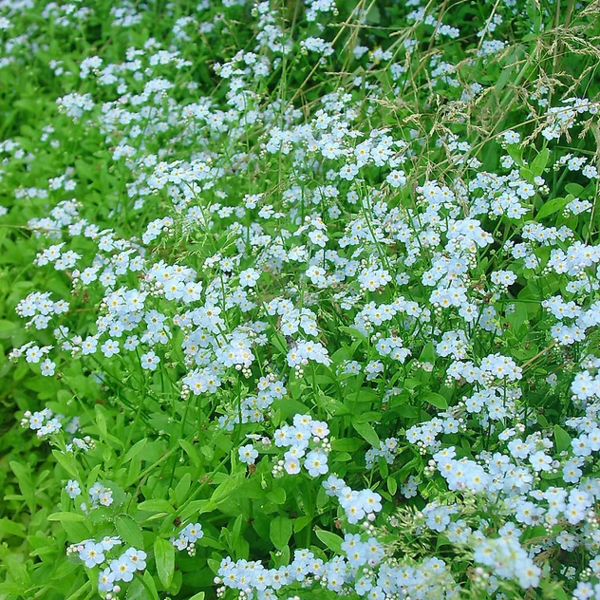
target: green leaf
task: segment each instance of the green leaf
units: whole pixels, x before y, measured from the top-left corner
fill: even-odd
[[[209,512],[211,512],[217,508],[216,504],[210,500],[206,499],[196,500],[191,502],[186,508],[181,511],[180,517],[183,521],[193,516],[198,515]]]
[[[67,512],[58,512],[52,514],[48,516],[48,521],[58,521],[77,522],[81,522],[86,520],[85,516],[80,514]]]
[[[556,424],[554,427],[554,433],[556,448],[558,452],[561,452],[567,450],[571,447],[571,437],[568,432],[563,429],[560,425]]]
[[[387,477],[387,488],[390,494],[390,495],[394,496],[396,494],[397,490],[397,483],[396,479],[392,476]]]
[[[567,594],[559,582],[553,580],[548,577],[540,582],[540,586],[543,593],[543,597],[548,599],[555,600],[568,600],[572,598],[571,594]]]
[[[351,412],[348,407],[342,402],[333,398],[326,396],[322,395],[317,398],[317,402],[320,407],[327,411],[330,415],[334,416],[341,415],[347,415]]]
[[[188,441],[184,439],[180,439],[179,442],[180,447],[184,450],[191,460],[195,467],[201,467],[201,461],[197,452],[193,445]]]
[[[283,354],[287,354],[288,350],[287,343],[285,337],[279,333],[275,333],[271,338],[271,342],[278,351]]]
[[[84,595],[91,586],[91,580],[90,582],[89,580],[85,583],[66,599],[67,600],[76,600],[79,598]]]
[[[127,515],[119,515],[116,520],[116,525],[117,531],[124,541],[138,549],[144,550],[142,530],[140,526],[134,519]]]
[[[100,406],[96,404],[95,408],[96,418],[96,423],[101,436],[102,438],[106,437],[108,432],[106,418]]]
[[[126,600],[148,600],[148,596],[147,591],[140,578],[135,577],[128,587],[125,596]]]
[[[521,166],[523,164],[522,153],[522,149],[519,145],[515,144],[507,144],[506,150],[511,158],[515,161],[517,165]],[[506,74],[510,80],[511,74],[510,69],[504,69],[499,79],[503,77]]]
[[[0,519],[0,538],[6,536],[10,536],[27,537],[27,534],[23,525],[23,524],[13,521],[5,517],[5,518]]]
[[[294,519],[293,524],[293,528],[295,533],[297,533],[303,529],[312,522],[312,517],[308,516],[304,516]]]
[[[204,600],[205,598],[205,592],[199,592],[190,598],[189,600]]]
[[[408,419],[415,419],[419,417],[420,413],[419,409],[417,407],[405,404],[398,407],[394,408],[394,413],[400,417]]]
[[[191,483],[191,476],[189,472],[186,472],[181,479],[177,485],[174,491],[174,497],[177,504],[181,505],[185,499],[188,493]]]
[[[69,541],[74,542],[82,540],[88,538],[91,532],[90,529],[93,528],[93,524],[87,521],[77,522],[62,521],[61,524],[67,535]]]
[[[515,70],[511,66],[507,66],[501,70],[499,75],[494,86],[496,93],[500,93],[511,79],[515,77]]]
[[[415,457],[407,463],[397,472],[396,476],[398,480],[403,481],[412,473],[421,469],[423,465],[423,460],[419,457]]]
[[[351,452],[355,451],[362,446],[362,442],[356,438],[345,438],[343,439],[332,440],[331,445],[332,449],[337,451],[344,452]]]
[[[289,518],[282,516],[277,516],[270,522],[270,538],[274,546],[280,551],[288,542],[292,534],[293,525],[291,520]]]
[[[574,182],[569,183],[565,184],[565,188],[567,192],[575,197],[579,197],[579,196],[583,191],[585,188],[579,184]]]
[[[126,454],[123,460],[123,464],[125,464],[132,460],[136,456],[143,450],[147,443],[149,439],[144,438],[132,446]]]
[[[211,502],[218,503],[224,500],[229,499],[233,496],[232,492],[237,486],[241,484],[245,476],[245,470],[232,474],[216,488],[212,495]]]
[[[534,176],[541,176],[546,168],[550,154],[549,148],[544,148],[538,155],[530,166],[530,169]]]
[[[92,487],[94,483],[95,483],[99,476],[99,474],[102,468],[102,464],[99,464],[94,467],[91,470],[88,475],[86,483],[87,487]]]
[[[157,537],[154,543],[154,549],[158,577],[165,590],[169,588],[173,579],[175,559],[175,549],[172,543],[162,538]]]
[[[369,11],[366,17],[366,22],[370,25],[379,25],[381,21],[381,17],[379,9],[373,2]]]
[[[436,356],[434,346],[432,342],[428,342],[424,347],[420,355],[419,360],[420,362],[424,362],[435,363]]]
[[[557,197],[545,202],[538,212],[536,216],[536,220],[543,219],[559,211],[562,211],[567,204],[569,203],[570,199],[568,198]]]
[[[365,423],[380,422],[382,415],[380,412],[370,411],[363,411],[356,417],[356,421],[360,423]]]
[[[342,552],[341,546],[343,539],[333,533],[332,533],[325,530],[319,529],[315,533],[319,539],[325,544],[325,546],[337,554],[341,554]]]
[[[438,408],[443,409],[447,409],[448,405],[447,400],[441,395],[437,393],[433,392],[428,392],[423,398],[423,400],[429,403]]]
[[[231,534],[231,538],[234,543],[240,537],[241,533],[242,524],[244,519],[241,513],[236,519],[233,526],[230,529]]]
[[[142,579],[144,586],[151,596],[152,600],[159,600],[159,596],[157,590],[156,585],[152,576],[149,571],[145,571]]]
[[[372,426],[368,423],[363,423],[359,422],[355,419],[353,419],[352,424],[354,428],[360,436],[364,439],[372,446],[378,449],[380,445],[380,441],[377,434]]]
[[[408,390],[412,390],[415,389],[424,383],[420,380],[416,378],[409,378],[405,380],[404,381],[404,388]]]
[[[361,332],[354,328],[345,326],[339,326],[338,329],[340,332],[345,333],[350,336],[354,338],[363,342],[368,343],[368,338]]]
[[[266,497],[272,502],[279,505],[284,503],[286,499],[286,492],[282,487],[278,487],[267,493]]]
[[[17,324],[7,320],[0,320],[0,339],[10,338],[14,333],[16,329]]]
[[[153,499],[142,502],[138,506],[138,510],[149,512],[174,512],[175,510],[171,504],[171,503],[166,500],[162,499]]]
[[[28,505],[31,512],[35,511],[36,504],[35,491],[29,468],[16,461],[11,461],[9,464],[17,479],[20,490]]]

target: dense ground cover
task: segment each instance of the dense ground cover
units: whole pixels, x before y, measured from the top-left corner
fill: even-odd
[[[0,210],[0,436],[0,598],[265,599],[277,598],[454,599],[600,599],[600,463],[600,216],[598,180],[600,4],[566,1],[387,2],[374,0],[133,2],[6,0],[0,4],[1,205]]]

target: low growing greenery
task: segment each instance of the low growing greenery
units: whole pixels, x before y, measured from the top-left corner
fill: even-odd
[[[0,4],[0,158],[0,399],[0,599],[297,600],[347,598],[371,600],[600,599],[600,208],[599,204],[600,4],[567,0],[406,0],[193,0],[132,2],[6,0]]]

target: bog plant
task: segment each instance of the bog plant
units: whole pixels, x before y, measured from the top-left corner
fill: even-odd
[[[0,195],[2,396],[0,483],[0,599],[300,599],[348,597],[381,600],[600,598],[600,338],[599,75],[600,6],[596,3],[516,0],[464,2],[337,0],[154,2],[48,2],[9,0],[0,5],[2,120]]]

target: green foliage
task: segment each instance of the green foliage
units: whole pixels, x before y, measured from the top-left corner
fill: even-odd
[[[567,598],[599,583],[597,524],[599,336],[598,46],[600,17],[597,4],[565,2],[370,2],[343,0],[321,9],[300,0],[254,4],[239,2],[4,3],[0,8],[1,59],[0,284],[0,598],[204,600],[272,589],[274,598],[372,597],[359,580],[385,578],[384,568],[406,569],[389,593],[426,598]],[[270,579],[263,585],[245,571],[258,560]],[[564,490],[564,508],[552,513],[552,492]],[[364,556],[352,559],[352,538]],[[511,467],[493,473],[495,461]],[[344,479],[333,491],[329,477]]]

